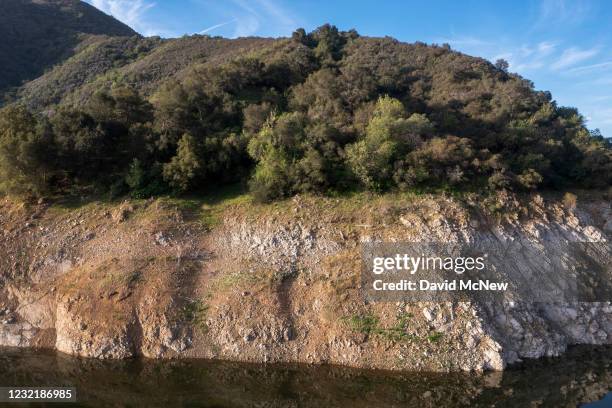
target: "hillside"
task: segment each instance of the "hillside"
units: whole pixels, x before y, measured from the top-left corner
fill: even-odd
[[[251,38],[233,40],[198,36],[164,40],[157,38],[103,38],[97,37],[82,45],[74,56],[32,81],[25,84],[18,92],[18,98],[34,110],[40,110],[56,104],[66,104],[76,106],[85,104],[95,92],[120,84],[135,87],[144,95],[148,96],[155,92],[162,82],[177,76],[187,68],[195,64],[220,64],[269,44],[274,40]]]
[[[72,55],[75,48],[90,35],[121,36],[132,36],[137,35],[132,29],[84,2],[76,0],[3,0],[0,9],[0,64],[2,71],[0,78],[0,92],[10,87],[19,85],[24,81],[36,78],[54,65],[63,61]]]
[[[335,194],[353,191],[479,191],[490,195],[498,192],[583,188],[608,189],[612,184],[612,143],[586,127],[586,120],[575,108],[559,106],[549,92],[536,90],[529,80],[507,71],[507,64],[496,64],[452,50],[448,44],[403,43],[392,38],[363,37],[353,30],[343,32],[328,23],[309,33],[297,28],[290,38],[224,38],[195,35],[175,39],[141,38],[111,18],[80,2],[13,2],[5,18],[16,35],[24,9],[34,8],[32,22],[41,17],[56,28],[43,35],[44,23],[36,29],[24,26],[31,45],[15,44],[21,53],[59,61],[51,69],[42,61],[29,61],[43,73],[11,93],[12,100],[0,114],[0,191],[32,197],[78,195],[150,197],[171,193],[205,193],[227,184],[246,184],[259,201],[272,201],[302,193]],[[46,54],[31,51],[41,36],[55,44]]]

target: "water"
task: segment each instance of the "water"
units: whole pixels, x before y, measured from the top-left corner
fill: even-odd
[[[333,407],[367,408],[378,407],[531,407],[574,407],[595,401],[600,401],[588,407],[612,407],[612,387],[612,348],[576,347],[560,358],[531,361],[515,367],[503,373],[469,374],[400,373],[358,370],[338,367],[318,367],[299,365],[266,365],[200,361],[151,361],[147,360],[103,361],[80,359],[52,352],[8,349],[0,349],[0,386],[75,386],[79,403],[69,406],[196,407]]]

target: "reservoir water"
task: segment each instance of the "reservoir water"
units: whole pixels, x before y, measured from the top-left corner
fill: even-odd
[[[196,407],[340,407],[346,408],[408,407],[612,407],[612,347],[574,347],[561,357],[530,361],[514,366],[502,373],[435,373],[370,371],[328,366],[268,365],[192,360],[155,361],[140,359],[121,361],[104,361],[76,358],[49,351],[0,349],[0,386],[69,386],[77,388],[77,402],[65,406]]]

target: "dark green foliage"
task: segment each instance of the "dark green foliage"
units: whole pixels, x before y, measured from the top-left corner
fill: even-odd
[[[109,174],[104,170],[115,163],[113,155],[118,140],[114,140],[112,129],[107,135],[106,130],[89,115],[81,111],[63,110],[56,113],[51,120],[52,129],[55,141],[58,160],[65,177],[76,183],[89,183],[95,181],[102,172]]]
[[[164,166],[164,179],[173,187],[181,191],[185,191],[192,187],[199,174],[202,160],[197,141],[192,135],[186,133],[179,141],[176,154],[169,163]]]
[[[377,103],[365,131],[365,137],[357,142],[347,147],[348,161],[353,171],[361,182],[368,188],[374,190],[384,190],[390,188],[393,181],[392,177],[394,168],[399,160],[410,152],[415,150],[422,144],[423,138],[428,137],[433,131],[433,126],[425,116],[414,113],[407,119],[405,109],[399,100],[383,96]]]
[[[75,48],[89,35],[128,36],[137,35],[132,29],[84,2],[75,0],[2,0],[0,14],[0,64],[2,71],[0,78],[0,91],[7,87],[20,85],[22,81],[36,78],[46,69],[70,56]]]
[[[50,119],[51,127],[58,159],[54,166],[62,177],[61,183],[70,186],[105,188],[123,179],[134,159],[138,159],[140,164],[152,164],[155,158],[155,143],[158,141],[151,128],[153,114],[151,105],[142,99],[135,91],[125,88],[117,88],[108,93],[98,93],[82,111],[64,108],[55,113]]]
[[[124,180],[125,185],[133,198],[147,198],[163,194],[168,192],[168,185],[163,181],[162,172],[162,166],[158,163],[153,163],[150,168],[146,169],[140,160],[136,158],[133,161],[128,170]],[[121,186],[121,181],[118,181],[118,185]]]
[[[6,192],[24,195],[39,195],[48,192],[49,182],[53,175],[53,171],[49,164],[55,160],[52,146],[53,142],[47,129],[39,125],[35,118],[23,107],[9,107],[0,111],[0,188]]]
[[[509,64],[506,60],[502,59],[498,59],[495,63],[495,67],[505,72],[507,72],[509,68]]]
[[[362,38],[355,31],[343,32],[328,24],[309,34],[299,28],[290,39],[250,39],[230,40],[197,36],[174,40],[138,39],[94,44],[91,58],[81,53],[40,80],[66,85],[67,73],[82,70],[80,63],[106,55],[124,55],[113,70],[103,63],[94,82],[85,73],[57,108],[28,97],[33,106],[46,106],[45,114],[33,114],[20,107],[7,107],[0,117],[0,182],[3,190],[38,194],[99,191],[143,197],[169,192],[206,191],[234,182],[247,182],[257,199],[267,201],[300,193],[326,193],[356,188],[379,191],[433,188],[493,190],[582,187],[603,188],[612,184],[612,147],[609,139],[586,128],[584,118],[573,108],[558,107],[549,93],[534,91],[532,83],[510,72],[504,60],[495,64],[452,51],[450,47],[400,43],[390,38]],[[22,91],[26,93],[38,88],[28,84]],[[49,99],[58,100],[57,91]]]
[[[156,149],[157,139],[151,127],[152,107],[132,90],[119,88],[108,94],[102,93],[93,98],[91,104],[82,110],[61,108],[50,117],[36,117],[22,107],[10,106],[2,110],[0,116],[0,153],[3,157],[0,167],[0,180],[4,191],[26,193],[35,195],[108,190],[115,193],[129,190],[140,195],[163,192],[160,167],[156,162],[158,154]]]
[[[281,197],[285,197],[301,192],[324,192],[335,187],[340,187],[346,180],[340,143],[341,135],[334,127],[309,120],[307,115],[299,112],[292,112],[270,117],[259,133],[250,139],[247,151],[257,163],[250,185],[256,197],[265,201]]]
[[[105,74],[127,66],[138,59],[146,57],[152,49],[160,44],[161,40],[154,38],[142,38],[135,36],[129,38],[119,37],[92,36],[83,41],[75,50],[76,54],[47,72],[35,80],[25,84],[17,91],[17,97],[28,106],[36,109],[70,100],[74,106],[80,106],[88,102],[93,94],[102,89],[108,90],[108,78],[102,80]]]

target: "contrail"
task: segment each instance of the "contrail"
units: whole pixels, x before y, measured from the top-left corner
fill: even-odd
[[[214,25],[203,30],[197,33],[200,34],[204,34],[221,27],[232,23],[237,21],[237,19],[236,18],[232,19],[232,20]]]

